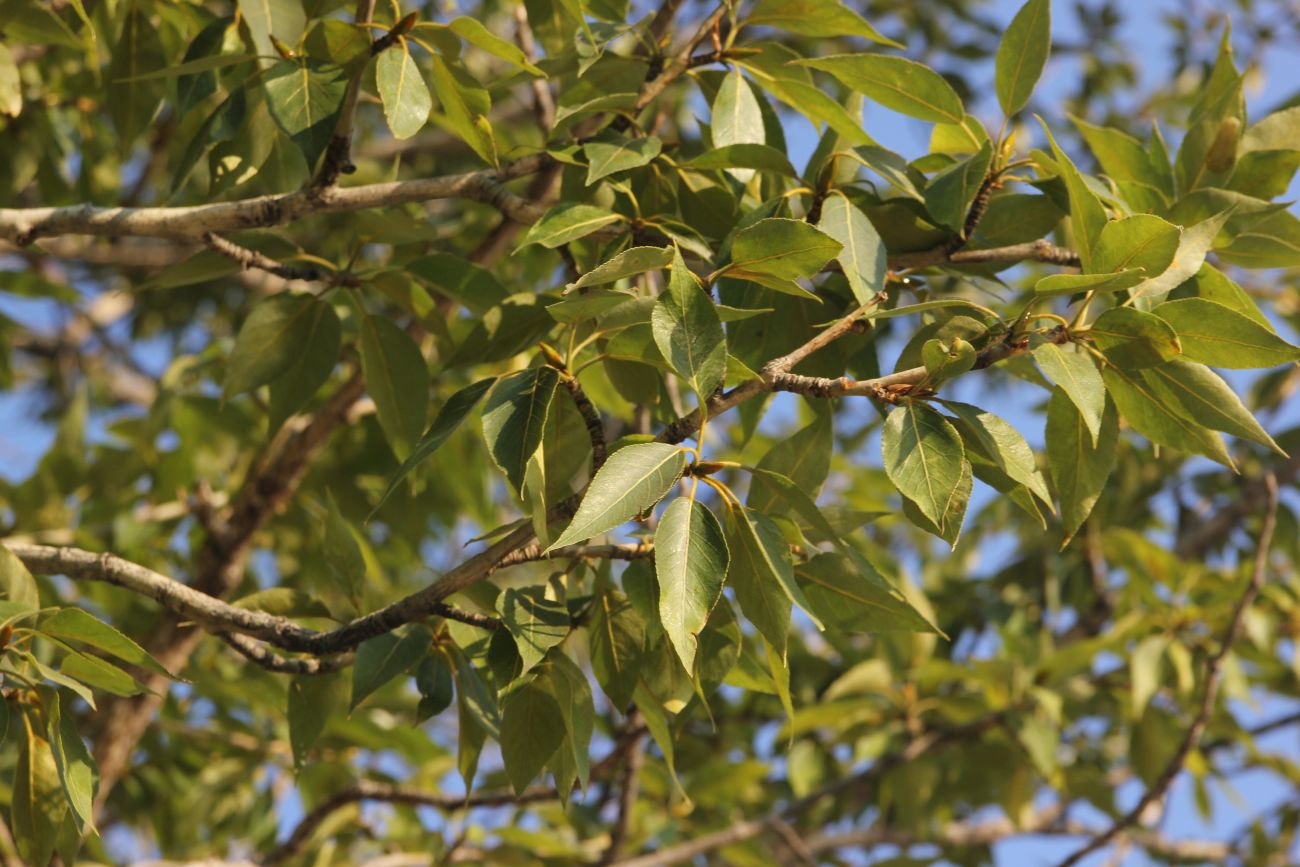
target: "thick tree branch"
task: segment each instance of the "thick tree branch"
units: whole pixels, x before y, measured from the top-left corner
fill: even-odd
[[[1132,809],[1061,862],[1057,867],[1072,867],[1090,854],[1108,845],[1129,828],[1138,823],[1151,805],[1162,801],[1193,749],[1197,747],[1215,706],[1223,662],[1232,650],[1244,627],[1245,615],[1263,586],[1278,507],[1278,488],[1275,476],[1270,472],[1264,479],[1266,494],[1265,512],[1258,539],[1249,580],[1234,609],[1217,651],[1207,662],[1200,705],[1197,714],[1162,773],[1150,786]]]
[[[889,265],[893,270],[914,269],[945,265],[1004,264],[1031,261],[1070,267],[1078,267],[1080,263],[1076,252],[1055,245],[1045,240],[1039,240],[1033,242],[994,248],[950,251],[944,247],[919,252],[894,254],[889,256]]]
[[[552,163],[545,154],[536,154],[495,169],[445,176],[350,187],[267,195],[235,201],[190,206],[126,208],[83,205],[21,209],[0,209],[0,239],[24,246],[42,238],[73,234],[119,237],[126,236],[156,237],[199,243],[207,232],[225,233],[283,225],[308,216],[351,212],[440,199],[465,198],[490,204],[523,223],[532,223],[540,216],[540,208],[502,187],[503,182],[535,173]]]

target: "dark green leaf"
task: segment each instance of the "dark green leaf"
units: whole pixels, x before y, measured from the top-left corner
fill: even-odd
[[[574,517],[562,535],[546,550],[551,550],[587,540],[596,535],[615,528],[652,507],[664,497],[681,476],[686,464],[686,452],[678,446],[653,442],[629,445],[615,451],[593,478]]]
[[[928,181],[924,191],[924,199],[927,210],[937,223],[960,235],[964,235],[964,226],[969,209],[984,180],[992,158],[992,147],[987,141],[978,151],[971,156],[941,171]]]
[[[650,136],[636,139],[621,137],[610,140],[595,140],[584,145],[583,151],[588,161],[588,172],[585,183],[589,186],[613,174],[647,165],[661,153],[662,143],[657,137]]]
[[[703,404],[722,383],[726,370],[726,340],[719,316],[711,297],[703,290],[677,250],[674,255],[669,282],[652,310],[652,328],[656,345],[677,374],[695,391]]]
[[[597,595],[593,600],[589,625],[588,639],[593,671],[599,683],[614,707],[622,709],[627,707],[632,698],[645,654],[646,631],[644,621],[626,596],[611,589]]]
[[[804,221],[782,218],[766,218],[737,233],[732,246],[732,262],[727,269],[728,276],[743,279],[752,279],[766,275],[789,281],[813,276],[842,251],[842,244]]]
[[[371,694],[420,660],[430,651],[431,635],[426,629],[417,627],[411,629],[404,635],[389,632],[363,642],[358,647],[353,669],[352,688],[349,712],[353,711]]]
[[[291,373],[302,360],[313,340],[313,336],[321,321],[321,303],[309,295],[281,293],[259,303],[254,307],[241,327],[228,363],[222,393],[229,397],[248,391]]]
[[[70,705],[70,694],[51,689],[48,693],[52,698],[47,710],[49,717],[49,744],[67,802],[83,829],[95,830],[93,806],[98,787],[98,768],[76,728]]]
[[[965,458],[960,436],[948,421],[932,409],[922,404],[908,402],[892,411],[886,419],[883,430],[882,443],[885,471],[900,492],[917,504],[923,514],[937,525],[942,520],[961,480]]]
[[[663,513],[655,535],[655,562],[659,588],[659,611],[664,630],[687,672],[694,671],[698,637],[721,593],[729,562],[729,553],[721,525],[708,508],[692,499],[680,497],[671,503]]]
[[[518,492],[522,490],[528,462],[538,450],[559,381],[558,373],[551,367],[537,367],[505,376],[498,380],[489,393],[482,414],[483,432],[492,458]]]
[[[1300,349],[1290,344],[1256,321],[1218,302],[1202,298],[1186,298],[1161,304],[1152,310],[1153,314],[1169,324],[1177,334],[1184,355],[1189,360],[1217,367],[1242,369],[1274,367],[1300,359]]]
[[[271,65],[264,74],[263,83],[270,112],[277,125],[289,136],[302,152],[309,168],[314,168],[333,135],[346,92],[348,79],[344,69],[334,64],[300,56],[293,59],[280,60]]]
[[[1284,456],[1284,452],[1262,427],[1224,380],[1204,365],[1176,358],[1168,364],[1146,370],[1142,374],[1154,390],[1168,405],[1181,410],[1184,416],[1207,427],[1259,443]]]
[[[1051,5],[1050,0],[1028,0],[1017,13],[1004,33],[996,53],[995,72],[995,92],[1005,115],[1009,117],[1021,110],[1028,101],[1041,75],[1050,51]]]
[[[268,412],[269,430],[273,433],[292,415],[303,407],[328,379],[338,361],[341,342],[341,325],[333,306],[323,301],[313,300],[309,305],[307,322],[302,327],[309,335],[299,354],[284,373],[269,382],[270,399]]]
[[[121,35],[111,54],[112,60],[107,73],[109,85],[108,109],[117,135],[119,150],[127,152],[152,121],[165,93],[165,82],[160,80],[141,80],[139,76],[167,66],[166,54],[157,28],[150,22],[148,12],[138,4],[132,4],[123,21]]]
[[[64,608],[41,620],[38,625],[38,632],[58,639],[76,641],[103,651],[131,664],[170,678],[171,674],[146,651],[135,642],[111,626],[79,608]]]
[[[1053,392],[1048,405],[1046,432],[1046,446],[1049,463],[1061,508],[1061,520],[1067,541],[1074,535],[1090,513],[1104,489],[1116,461],[1118,434],[1118,422],[1114,405],[1106,401],[1097,431],[1092,430],[1075,404],[1064,389],[1058,386]]]
[[[1068,351],[1061,345],[1048,342],[1041,345],[1032,350],[1035,362],[1041,367],[1045,375],[1063,390],[1079,411],[1093,443],[1100,434],[1105,404],[1105,388],[1101,375],[1091,357],[1084,350]]]
[[[429,377],[424,357],[412,337],[390,320],[380,316],[366,315],[361,322],[362,369],[367,389],[374,401],[378,420],[393,451],[402,460],[410,454],[424,427],[427,418],[429,399]]]
[[[520,589],[512,588],[506,589],[500,609],[503,624],[513,638],[526,672],[539,662],[550,648],[562,642],[567,636],[571,627],[568,608],[563,600],[548,598],[547,587],[542,584]]]
[[[786,155],[776,148],[760,143],[740,143],[712,148],[700,155],[680,164],[681,168],[705,171],[727,169],[748,169],[773,172],[790,177],[797,177],[798,173],[790,163]]]
[[[868,633],[892,631],[929,632],[938,631],[862,556],[852,558],[844,552],[821,553],[795,568],[796,578],[810,604],[829,629],[847,632]]]
[[[1138,432],[1154,443],[1192,454],[1201,454],[1229,467],[1234,465],[1220,437],[1206,426],[1187,419],[1181,412],[1168,405],[1143,377],[1141,371],[1129,371],[1107,365],[1103,373],[1106,387],[1121,417]]]
[[[500,733],[501,752],[507,775],[516,793],[522,793],[540,772],[563,742],[566,734],[564,717],[556,698],[538,678],[531,678],[506,698],[503,706]]]
[[[1039,279],[1033,288],[1036,294],[1045,297],[1072,295],[1082,292],[1107,293],[1128,289],[1141,283],[1146,278],[1146,272],[1141,268],[1132,268],[1115,273],[1085,274],[1054,274]]]
[[[551,209],[536,223],[529,230],[520,241],[519,247],[537,243],[549,248],[554,248],[589,235],[602,228],[622,220],[621,216],[605,209],[591,205],[572,203],[565,203]]]
[[[1159,365],[1179,355],[1181,350],[1178,336],[1173,329],[1159,317],[1129,307],[1117,307],[1106,311],[1093,323],[1088,332],[1109,362],[1123,369],[1137,369]]]

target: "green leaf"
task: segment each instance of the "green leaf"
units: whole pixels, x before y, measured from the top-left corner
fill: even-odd
[[[1043,297],[1054,297],[1072,295],[1082,292],[1105,293],[1115,292],[1131,288],[1142,282],[1147,275],[1143,268],[1131,268],[1115,273],[1087,274],[1060,274],[1050,275],[1039,279],[1034,286],[1035,293]]]
[[[862,305],[873,299],[884,287],[887,268],[887,250],[874,226],[861,210],[854,205],[849,198],[838,191],[833,191],[824,202],[818,228],[829,237],[843,245],[837,257],[855,298]]]
[[[783,218],[766,218],[748,227],[736,234],[732,247],[732,261],[726,270],[728,276],[740,279],[756,279],[765,275],[789,281],[814,276],[843,249],[841,243],[803,221]]]
[[[799,60],[799,64],[829,72],[850,88],[895,111],[927,121],[960,124],[966,115],[958,94],[942,76],[924,65],[904,58],[877,54],[852,55],[838,55],[815,59]]]
[[[748,26],[771,26],[802,36],[831,37],[858,36],[878,44],[902,49],[903,45],[882,35],[855,11],[834,0],[759,0],[742,22]]]
[[[6,46],[0,44],[0,115],[11,117],[16,117],[21,113],[23,105],[23,91],[20,71],[14,59],[12,51]]]
[[[487,114],[490,108],[489,94],[459,65],[451,66],[441,54],[434,53],[431,58],[433,85],[447,125],[455,134],[468,144],[483,161],[494,166],[498,163],[495,140]]]
[[[645,655],[646,629],[644,621],[627,597],[611,588],[595,596],[590,609],[591,615],[588,624],[588,641],[593,673],[614,707],[625,709],[632,699]]]
[[[1131,135],[1114,128],[1096,126],[1072,115],[1070,119],[1078,129],[1105,174],[1119,182],[1150,184],[1155,182],[1156,173],[1152,166],[1152,160],[1143,144]],[[1156,183],[1157,187],[1167,194],[1172,194],[1172,189],[1164,189],[1162,184]]]
[[[1060,515],[1067,543],[1090,513],[1104,489],[1116,461],[1118,436],[1118,418],[1113,404],[1106,400],[1097,429],[1093,430],[1065,390],[1059,386],[1054,389],[1048,404],[1045,441],[1049,464],[1060,505]]]
[[[664,630],[687,672],[694,672],[698,637],[721,593],[730,558],[722,527],[709,509],[693,499],[679,497],[665,509],[655,533],[655,565],[659,588],[659,611]]]
[[[864,558],[859,555],[855,558],[843,552],[820,553],[795,568],[795,575],[809,602],[829,630],[856,633],[872,633],[892,631],[937,632],[936,628],[923,616]]]
[[[257,304],[248,315],[240,329],[228,363],[223,385],[223,395],[227,398],[258,387],[290,373],[302,360],[321,318],[320,307],[323,303],[306,294],[279,293]]]
[[[6,600],[19,606],[24,610],[37,610],[40,604],[38,590],[33,577],[21,560],[2,544],[0,544],[0,586],[5,592]]]
[[[668,285],[659,296],[651,314],[652,329],[656,345],[673,369],[696,393],[703,404],[721,384],[726,372],[726,339],[719,316],[712,299],[701,287],[693,273],[688,269],[679,250],[675,250]]]
[[[1032,450],[1025,438],[1006,421],[990,412],[969,404],[952,401],[944,401],[944,405],[960,420],[960,430],[971,435],[963,439],[968,442],[973,438],[980,448],[1002,472],[1015,481],[1027,488],[1045,503],[1051,504],[1051,497]]]
[[[1172,264],[1180,246],[1182,233],[1179,228],[1158,217],[1148,214],[1140,214],[1105,223],[1100,232],[1092,266],[1094,273],[1109,274],[1135,268],[1144,269],[1146,276],[1153,278],[1163,274]]]
[[[1105,388],[1101,375],[1091,357],[1084,351],[1067,351],[1063,346],[1048,342],[1032,349],[1033,358],[1048,378],[1063,390],[1079,411],[1094,443],[1101,431],[1105,402]]]
[[[446,253],[433,253],[414,260],[405,265],[405,270],[426,282],[443,295],[463,305],[474,313],[481,315],[506,300],[509,294],[492,272],[457,256]]]
[[[992,159],[992,146],[987,141],[971,156],[939,172],[928,181],[924,191],[925,208],[938,224],[963,237],[967,214],[985,178]]]
[[[1100,201],[1072,161],[1059,147],[1046,123],[1040,118],[1040,122],[1049,140],[1059,170],[1067,188],[1070,207],[1070,220],[1075,243],[1084,271],[1093,271],[1094,252],[1099,241],[1101,232],[1107,221],[1106,213]]]
[[[502,711],[500,738],[502,757],[508,779],[517,794],[521,794],[537,776],[563,742],[566,734],[564,717],[556,698],[537,677],[530,679],[506,698]]]
[[[78,607],[66,607],[41,620],[38,625],[38,632],[57,639],[77,641],[103,651],[129,663],[169,678],[171,674],[146,651],[135,642],[111,626]]]
[[[445,654],[434,649],[420,664],[415,679],[416,685],[421,697],[417,710],[417,719],[423,721],[440,714],[449,707],[454,697],[454,681],[450,662]]]
[[[377,88],[383,105],[385,117],[393,136],[399,139],[409,138],[423,128],[433,107],[432,97],[416,63],[410,54],[408,42],[401,38],[396,46],[380,53],[376,61],[375,75]]]
[[[353,711],[371,694],[420,660],[429,652],[431,637],[428,629],[413,627],[403,635],[393,632],[385,633],[365,641],[358,646],[353,670],[351,698],[349,706],[349,714]]]
[[[569,768],[584,788],[588,784],[590,776],[590,747],[595,721],[595,711],[591,687],[586,674],[563,652],[549,654],[545,671],[546,683],[556,700],[563,718],[566,736],[555,755],[555,759],[562,759],[561,767]],[[557,779],[557,787],[564,789],[562,773],[551,767]]]
[[[1171,266],[1162,274],[1145,281],[1133,289],[1131,296],[1139,301],[1139,306],[1149,311],[1150,305],[1161,302],[1169,292],[1197,274],[1204,263],[1208,253],[1214,246],[1214,240],[1232,213],[1230,209],[1183,229],[1180,243]]]
[[[371,515],[376,512],[396,489],[402,480],[417,466],[431,457],[457,430],[487,392],[497,382],[496,378],[486,378],[471,384],[453,394],[444,404],[411,453],[390,479]]]
[[[132,4],[124,19],[119,40],[112,51],[107,77],[109,83],[108,110],[116,133],[119,152],[126,153],[150,124],[166,92],[166,83],[160,80],[141,80],[138,76],[167,66],[168,62],[159,29],[150,21],[148,12],[139,4]]]
[[[815,498],[828,477],[834,442],[830,413],[821,413],[808,425],[773,446],[759,461],[757,469],[787,477],[811,498]],[[784,511],[780,490],[767,483],[761,473],[752,479],[746,502],[749,509],[774,516]]]
[[[962,463],[960,477],[947,503],[941,519],[936,522],[925,515],[915,501],[906,496],[903,497],[903,514],[906,519],[922,530],[946,541],[951,548],[955,548],[960,538],[973,487],[975,465],[969,459]],[[995,473],[1000,472],[988,464]]]
[[[967,372],[973,368],[977,360],[977,352],[971,343],[960,337],[954,337],[949,340],[931,339],[925,341],[921,348],[921,357],[931,384],[936,385]]]
[[[1202,298],[1187,298],[1163,303],[1154,308],[1152,313],[1170,325],[1177,334],[1184,356],[1189,360],[1217,367],[1236,369],[1269,368],[1300,360],[1300,349],[1290,344],[1256,321],[1218,302]]]
[[[343,67],[304,56],[275,62],[265,72],[263,82],[270,114],[276,123],[300,149],[309,168],[314,168],[333,135],[347,90],[348,77]]]
[[[686,452],[678,446],[653,442],[629,445],[614,451],[592,480],[574,517],[562,535],[546,550],[550,550],[584,541],[596,535],[615,528],[652,507],[662,499],[681,476],[686,464]]]
[[[963,473],[964,451],[959,434],[943,416],[923,404],[908,402],[890,412],[884,423],[882,435],[882,449],[886,474],[902,494],[915,502],[925,516],[937,525],[941,522],[958,487]]]
[[[1128,371],[1107,365],[1103,373],[1106,387],[1121,417],[1151,442],[1191,454],[1201,454],[1229,467],[1234,465],[1220,437],[1205,426],[1187,419],[1180,411],[1170,407],[1143,377],[1141,371]]]
[[[729,169],[748,169],[773,172],[790,177],[797,177],[798,173],[783,152],[766,144],[756,143],[741,143],[711,148],[698,156],[679,164],[679,168],[702,171]]]
[[[487,29],[477,18],[462,16],[450,21],[449,29],[466,41],[485,51],[522,69],[539,78],[545,78],[546,74],[528,60],[524,52],[514,43],[497,36]]]
[[[269,383],[270,398],[268,411],[269,429],[273,434],[291,416],[302,408],[328,379],[338,361],[341,343],[341,324],[332,304],[313,299],[308,305],[307,318],[304,324],[294,326],[294,334],[300,337],[299,330],[307,332],[305,344],[299,344],[300,352],[285,371]]]
[[[68,807],[50,744],[34,720],[35,712],[33,708],[22,712],[23,727],[19,735],[19,747],[10,800],[10,824],[19,855],[27,864],[48,865],[52,858],[59,829]]]
[[[668,247],[638,246],[625,250],[613,258],[582,275],[578,280],[566,286],[566,294],[576,289],[607,284],[631,276],[668,267],[673,260],[674,250]]]
[[[306,26],[306,17],[301,0],[239,0],[238,5],[240,14],[247,26],[257,52],[265,56],[273,56],[278,53],[270,37],[274,36],[281,42],[290,46],[296,46]]]
[[[68,651],[60,665],[60,671],[65,675],[95,688],[120,697],[130,697],[146,691],[130,674],[98,657],[73,650],[64,644]]]
[[[589,186],[612,174],[647,165],[660,154],[662,147],[661,139],[653,136],[638,138],[620,137],[610,140],[596,140],[583,145],[583,151],[588,161],[588,172],[585,183]]]
[[[712,140],[715,147],[725,147],[738,144],[762,144],[766,143],[764,123],[757,96],[739,71],[734,69],[723,78],[712,106]],[[747,183],[754,175],[753,169],[732,169],[728,172],[742,183]]]
[[[1204,365],[1176,358],[1168,364],[1146,370],[1142,374],[1154,390],[1167,404],[1180,410],[1187,418],[1213,429],[1262,444],[1285,457],[1285,453],[1267,433],[1224,380]]]
[[[795,584],[789,545],[778,528],[768,517],[743,509],[728,509],[725,536],[731,556],[727,579],[744,614],[768,643],[774,647],[781,659],[785,658],[790,620],[792,595],[784,587]],[[802,591],[795,585],[795,591],[804,602]]]
[[[550,648],[562,642],[567,636],[571,627],[568,608],[563,600],[548,598],[546,585],[536,585],[526,588],[508,588],[504,595],[500,610],[503,624],[513,638],[526,672],[539,662]]]
[[[508,375],[498,380],[489,393],[482,414],[483,433],[493,460],[517,491],[522,491],[528,462],[540,447],[546,422],[559,382],[558,372],[551,367],[538,367]]]
[[[550,209],[538,222],[533,225],[520,241],[520,248],[536,243],[552,249],[587,236],[604,227],[625,219],[619,215],[598,206],[567,202]]]
[[[427,418],[429,398],[429,377],[424,357],[412,337],[390,320],[382,316],[366,315],[361,322],[361,350],[363,375],[367,389],[374,401],[378,420],[391,447],[400,460],[410,454],[423,429]]]
[[[1108,361],[1118,367],[1126,369],[1137,369],[1159,365],[1179,355],[1181,351],[1179,338],[1173,329],[1159,317],[1129,307],[1117,307],[1106,311],[1093,323],[1088,332]]]
[[[50,748],[67,802],[83,829],[95,830],[93,806],[98,787],[98,768],[76,728],[71,712],[69,694],[51,689],[48,694],[52,698],[47,707],[49,718],[48,732]]]
[[[1028,0],[1013,18],[998,46],[995,63],[995,93],[1004,113],[1008,118],[1020,111],[1028,101],[1041,75],[1050,52],[1051,40],[1051,0]]]

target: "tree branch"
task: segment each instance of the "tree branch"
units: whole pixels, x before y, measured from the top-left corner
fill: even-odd
[[[617,818],[610,831],[610,842],[598,864],[603,865],[613,864],[621,854],[627,837],[639,789],[639,777],[644,758],[640,734],[632,738],[624,757],[623,779],[621,784]],[[627,719],[627,731],[640,731],[643,727],[643,720],[639,710],[633,708]]]
[[[347,274],[326,272],[313,267],[298,267],[286,265],[261,253],[241,246],[213,232],[204,233],[203,240],[210,248],[240,264],[245,270],[258,269],[290,281],[321,282],[331,285],[358,287],[362,285],[361,281]]]
[[[463,198],[491,204],[514,219],[530,224],[540,216],[540,208],[505,189],[503,182],[538,172],[552,163],[548,156],[538,153],[497,168],[461,174],[341,188],[266,195],[235,201],[176,207],[97,207],[89,204],[23,209],[0,209],[0,239],[24,246],[40,238],[74,234],[118,237],[127,236],[157,237],[190,242],[202,242],[206,232],[224,233],[282,225],[308,216],[351,212],[440,199]]]
[[[1192,751],[1197,747],[1215,705],[1223,663],[1242,631],[1246,613],[1263,586],[1278,507],[1278,488],[1275,476],[1270,472],[1264,479],[1266,494],[1266,509],[1260,531],[1249,581],[1235,607],[1216,653],[1207,662],[1201,701],[1198,713],[1161,774],[1150,786],[1132,809],[1061,862],[1057,867],[1072,867],[1090,854],[1106,846],[1128,828],[1138,823],[1150,805],[1161,802]]]

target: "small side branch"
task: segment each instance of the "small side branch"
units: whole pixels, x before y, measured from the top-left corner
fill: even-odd
[[[314,267],[301,267],[286,265],[261,253],[244,247],[213,232],[208,232],[203,235],[203,242],[213,250],[240,264],[246,270],[257,269],[290,281],[320,282],[332,285],[356,287],[361,285],[360,281],[350,275],[324,272]]]
[[[1278,508],[1278,488],[1275,476],[1271,473],[1264,478],[1267,499],[1265,512],[1258,540],[1249,581],[1235,607],[1217,651],[1207,662],[1200,706],[1195,718],[1187,730],[1175,753],[1162,772],[1131,810],[1060,863],[1057,867],[1073,867],[1086,857],[1111,843],[1127,829],[1137,824],[1150,806],[1161,801],[1184,766],[1189,755],[1199,744],[1216,702],[1223,663],[1243,631],[1245,615],[1263,586]]]
[[[632,736],[624,756],[624,770],[620,793],[617,818],[610,832],[610,842],[599,863],[601,865],[608,865],[613,863],[620,857],[626,842],[639,789],[639,778],[644,759],[641,734]],[[639,710],[634,709],[627,719],[627,731],[638,732],[643,728],[643,721]]]

